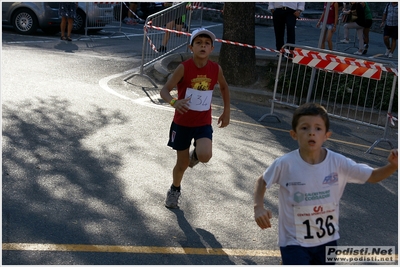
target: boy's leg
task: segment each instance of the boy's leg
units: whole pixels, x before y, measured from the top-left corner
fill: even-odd
[[[173,169],[173,184],[175,187],[179,187],[183,178],[183,175],[187,168],[189,164],[189,149],[185,149],[187,150],[183,150],[177,151],[177,161],[175,166]]]
[[[165,202],[165,206],[168,208],[179,208],[178,203],[179,198],[181,194],[180,189],[181,182],[185,171],[189,164],[189,150],[191,142],[193,138],[191,129],[177,125],[173,122],[171,123],[168,146],[172,148],[177,151],[177,158],[176,163],[173,169],[173,181],[170,189],[168,190],[167,195]]]
[[[196,140],[196,147],[195,147],[197,159],[201,162],[204,163],[206,163],[211,159],[212,155],[212,140],[208,138],[200,138]]]
[[[175,166],[173,169],[173,182],[170,189],[168,190],[167,195],[165,202],[165,206],[168,208],[179,208],[178,201],[181,194],[180,189],[181,182],[183,177],[183,175],[188,166],[189,162],[189,149],[184,149],[186,150],[177,150],[177,161]]]

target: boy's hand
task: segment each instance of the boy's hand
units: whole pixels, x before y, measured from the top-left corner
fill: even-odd
[[[189,106],[188,101],[189,103],[190,98],[186,98],[186,99],[177,100],[173,106],[180,114],[184,114],[185,113],[189,110]]]
[[[222,128],[228,126],[230,121],[230,117],[229,113],[225,113],[225,111],[219,118],[217,123],[219,126],[219,128]]]
[[[271,225],[270,220],[272,217],[272,213],[271,211],[264,208],[265,207],[256,208],[255,206],[254,210],[255,216],[255,220],[258,226],[262,229],[271,228]]]
[[[392,149],[388,157],[388,162],[393,165],[397,167],[395,168],[398,168],[398,150],[396,149]]]

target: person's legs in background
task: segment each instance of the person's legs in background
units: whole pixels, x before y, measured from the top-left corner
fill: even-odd
[[[128,18],[129,18],[133,19],[134,17],[133,13],[132,12],[136,13],[137,11],[137,3],[133,2],[130,2],[129,7],[130,10],[128,10]]]
[[[61,38],[62,40],[66,40],[65,33],[66,28],[67,24],[67,17],[63,16],[61,20],[60,28],[61,34]]]
[[[351,26],[350,24],[352,23],[346,23],[346,25],[345,23],[343,27],[344,31],[344,39],[343,39],[339,42],[344,43],[349,43],[349,29]]]
[[[359,49],[354,54],[358,55],[362,55],[363,53],[364,48],[363,31],[363,27],[362,27],[358,25],[357,25],[358,27],[356,28],[357,36],[359,44],[358,47]]]
[[[167,51],[166,46],[168,42],[170,37],[170,33],[169,31],[165,31],[161,45],[159,49],[157,50],[160,52],[165,52]],[[175,21],[171,21],[167,23],[166,26],[167,29],[173,29],[175,25]]]
[[[134,12],[136,15],[137,10],[137,6],[138,6],[136,2],[129,2],[129,8],[127,12],[127,14],[123,21],[127,24],[136,24],[136,22],[134,18]]]
[[[366,24],[363,30],[364,48],[363,54],[366,54],[368,50],[369,46],[369,34],[370,28],[372,25],[372,20],[366,19]]]
[[[70,41],[71,41],[71,35],[73,27],[74,19],[72,18],[68,18],[67,36],[67,40]]]
[[[391,47],[390,52],[388,56],[389,58],[393,57],[393,54],[395,50],[397,45],[398,33],[398,26],[393,26],[392,32],[390,38],[391,36]]]
[[[384,38],[383,38],[386,49],[385,56],[392,57],[393,57],[393,54],[396,48],[398,36],[398,27],[396,26],[388,26],[386,25],[384,29]]]
[[[285,20],[287,31],[287,43],[290,43],[295,44],[295,33],[296,21],[296,17],[292,12],[291,10],[286,10],[285,15]]]
[[[326,34],[326,42],[327,40],[329,50],[333,50],[333,45],[332,41],[333,33],[332,28],[333,30],[333,25],[327,25]]]
[[[273,23],[275,36],[276,42],[276,50],[280,51],[280,50],[284,44],[284,40],[285,28],[286,27],[284,13],[282,9],[275,9],[275,11],[273,13]]]

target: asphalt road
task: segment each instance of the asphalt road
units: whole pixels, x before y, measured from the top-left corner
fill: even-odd
[[[231,125],[223,129],[218,128],[214,119],[213,159],[206,165],[200,164],[186,173],[183,181],[180,210],[168,210],[163,205],[168,188],[171,183],[171,171],[175,161],[175,153],[166,146],[173,110],[167,105],[150,101],[158,92],[147,81],[138,79],[125,83],[124,78],[138,70],[141,58],[142,26],[132,27],[128,40],[124,35],[110,37],[102,32],[92,40],[75,35],[72,43],[63,42],[56,36],[46,36],[39,33],[33,36],[21,36],[3,27],[2,40],[2,170],[2,204],[3,264],[128,264],[132,265],[151,264],[213,264],[218,265],[279,264],[279,249],[277,245],[277,219],[273,220],[273,229],[262,231],[255,223],[253,217],[253,191],[255,181],[275,158],[296,148],[298,144],[289,137],[291,109],[277,109],[282,122],[270,121],[258,122],[259,117],[268,112],[269,108],[232,99]],[[397,174],[378,184],[348,185],[341,202],[341,234],[340,245],[363,246],[396,246],[396,255],[398,242],[398,183]],[[389,147],[383,143],[370,154],[364,152],[383,133],[378,130],[334,120],[332,124],[333,136],[326,146],[358,161],[377,166],[385,164]],[[271,208],[275,219],[277,215],[278,191],[276,186],[265,196],[265,205]],[[219,116],[222,106],[221,98],[215,97],[213,101],[213,116]],[[389,134],[397,146],[397,130],[392,130]]]

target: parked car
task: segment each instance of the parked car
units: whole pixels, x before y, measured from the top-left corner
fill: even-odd
[[[78,5],[76,18],[74,19],[74,23],[73,32],[78,33],[84,33],[86,25],[86,19],[88,16],[88,27],[94,27],[93,31],[94,30],[101,30],[105,25],[110,24],[113,20],[113,11],[114,5],[106,2],[79,2]]]
[[[61,19],[58,14],[59,3],[55,2],[2,2],[2,21],[3,25],[12,25],[16,32],[22,34],[32,34],[38,29],[40,29],[46,33],[50,34],[54,34],[60,31],[60,27]]]
[[[48,34],[55,34],[61,31],[60,30],[61,18],[58,13],[59,9],[59,2],[2,2],[2,21],[4,25],[12,25],[17,33],[24,34],[32,34],[39,29]],[[79,2],[77,7],[73,30],[74,33],[84,33],[86,25],[86,18],[88,18],[88,27],[93,27],[93,30],[100,30],[107,24],[111,23],[113,20],[113,4],[98,2],[100,3],[90,2]]]

